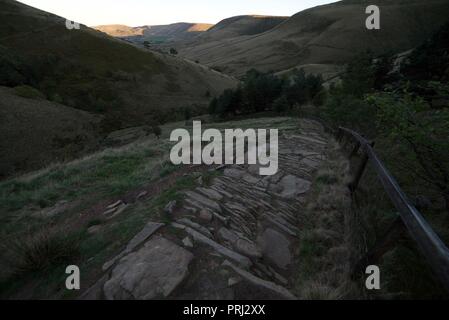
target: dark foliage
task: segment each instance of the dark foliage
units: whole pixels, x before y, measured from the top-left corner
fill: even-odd
[[[449,23],[447,23],[431,38],[422,45],[413,51],[407,62],[404,65],[402,73],[410,80],[424,80],[445,81],[449,81]]]
[[[242,84],[238,88],[225,90],[222,95],[213,99],[209,106],[209,112],[214,115],[224,117],[268,111],[275,111],[279,113],[284,113],[290,111],[295,106],[300,106],[307,103],[321,100],[315,98],[318,94],[322,92],[322,85],[323,81],[321,76],[306,75],[303,70],[296,70],[289,78],[281,78],[269,73],[262,73],[252,68],[245,76]]]

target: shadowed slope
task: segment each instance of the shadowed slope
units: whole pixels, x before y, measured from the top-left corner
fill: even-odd
[[[339,64],[347,62],[355,52],[370,49],[377,53],[381,53],[387,51],[400,52],[415,47],[428,37],[446,21],[449,10],[449,2],[440,0],[422,1],[384,1],[377,2],[381,10],[381,30],[367,30],[365,26],[366,15],[365,10],[367,5],[358,1],[344,1],[317,7],[303,11],[293,16],[285,22],[264,33],[251,36],[241,36],[225,39],[216,39],[203,44],[188,46],[180,50],[180,54],[190,59],[196,59],[209,66],[216,66],[228,73],[239,76],[243,75],[249,68],[256,68],[265,71],[281,71],[301,64]]]

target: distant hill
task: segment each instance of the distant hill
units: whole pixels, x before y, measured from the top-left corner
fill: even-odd
[[[122,25],[107,25],[92,27],[95,29],[115,37],[124,38],[128,40],[140,43],[147,41],[155,43],[161,43],[168,42],[189,40],[210,29],[214,25],[201,23],[173,23],[175,24],[135,27],[130,27]]]
[[[199,41],[216,39],[221,40],[237,36],[254,35],[262,33],[275,27],[288,19],[288,17],[276,16],[245,15],[242,15],[222,20],[211,28],[206,32],[200,35]]]
[[[201,44],[217,40],[223,40],[236,37],[260,34],[275,27],[288,19],[288,17],[274,16],[246,15],[242,15],[225,19],[215,25],[196,23],[176,23],[167,25],[145,26],[135,28],[121,25],[114,25],[98,26],[93,28],[115,37],[121,38],[133,43],[137,44],[143,47],[144,42],[148,41],[153,49],[168,52],[171,47],[179,48],[197,46]]]
[[[146,26],[142,27],[131,27],[124,25],[115,24],[113,25],[103,25],[92,27],[92,28],[105,33],[111,36],[116,37],[142,36],[147,28]]]
[[[445,0],[398,1],[384,0],[375,2],[381,8],[381,30],[370,31],[366,29],[365,24],[367,2],[360,1],[343,1],[332,4],[320,6],[297,13],[286,21],[263,33],[252,35],[243,35],[222,39],[215,37],[203,43],[192,43],[179,47],[180,55],[237,76],[242,76],[249,68],[256,68],[262,71],[272,71],[279,72],[299,65],[314,64],[341,64],[347,62],[356,52],[369,49],[377,53],[382,53],[386,51],[401,52],[417,46],[434,32],[448,19],[449,1]],[[205,33],[213,32],[214,28]]]

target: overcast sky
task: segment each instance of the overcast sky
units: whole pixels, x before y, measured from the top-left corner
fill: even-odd
[[[216,23],[225,18],[240,15],[252,14],[265,15],[275,15],[290,16],[307,8],[337,1],[335,0],[160,0],[32,0],[19,0],[21,2],[75,21],[90,26],[106,24],[122,24],[133,26],[167,24],[177,22],[187,22]]]

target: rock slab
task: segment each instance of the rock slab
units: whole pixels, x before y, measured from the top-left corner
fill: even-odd
[[[289,249],[290,245],[290,241],[282,234],[275,230],[268,228],[262,233],[258,239],[258,244],[262,250],[263,258],[270,262],[279,268],[286,269],[291,263],[292,259],[291,254]]]
[[[160,298],[167,298],[188,275],[188,267],[194,256],[190,252],[170,241],[162,237],[155,237],[146,243],[145,246],[136,252],[131,253],[121,259],[117,266],[113,270],[110,278],[104,285],[104,294],[107,300],[148,300]]]

